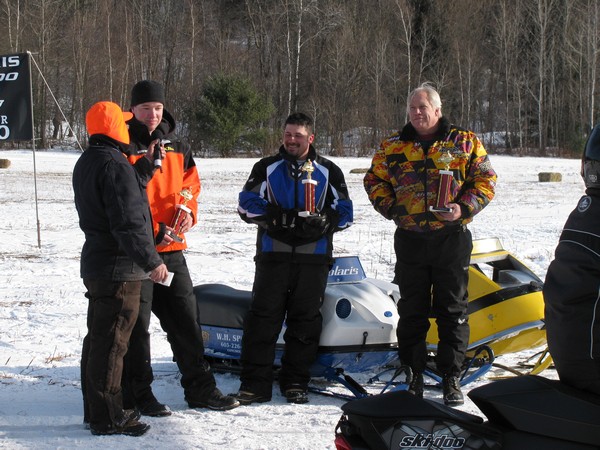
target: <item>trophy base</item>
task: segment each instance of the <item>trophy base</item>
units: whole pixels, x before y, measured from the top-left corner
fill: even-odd
[[[175,241],[181,243],[183,242],[183,239],[173,232],[169,230],[168,230],[164,233]]]
[[[446,207],[438,207],[430,206],[429,210],[432,212],[443,212],[445,213],[452,212],[452,208]]]
[[[319,214],[313,212],[307,211],[300,211],[299,213],[298,211],[298,216],[300,217],[304,217],[315,216]]]

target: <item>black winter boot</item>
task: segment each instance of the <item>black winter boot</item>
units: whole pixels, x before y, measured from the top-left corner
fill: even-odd
[[[411,394],[419,398],[423,398],[424,390],[424,380],[422,372],[413,372],[411,378],[407,391]]]
[[[464,399],[463,395],[461,391],[460,384],[458,377],[451,375],[444,375],[442,382],[443,388],[443,395],[444,403],[449,406],[456,406],[464,404]]]
[[[215,387],[213,391],[208,395],[202,398],[186,398],[188,405],[192,408],[208,408],[214,410],[223,411],[232,409],[240,406],[240,402],[235,397],[223,395],[219,389]]]

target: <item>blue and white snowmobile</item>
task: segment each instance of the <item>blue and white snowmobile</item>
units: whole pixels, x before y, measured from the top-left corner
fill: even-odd
[[[396,332],[398,317],[396,302],[398,298],[398,288],[395,284],[367,278],[358,257],[338,257],[330,271],[322,308],[323,324],[317,358],[311,369],[311,376],[340,382],[358,396],[362,395],[363,389],[347,374],[371,372],[379,370],[398,358]],[[194,287],[198,308],[198,315],[203,334],[206,356],[215,370],[239,370],[243,322],[246,313],[250,308],[251,292],[237,289],[221,284],[205,284]],[[280,334],[276,348],[275,366],[279,366],[284,347],[283,330]]]
[[[392,283],[367,277],[357,256],[337,257],[330,272],[322,308],[323,324],[317,360],[311,370],[311,376],[341,383],[356,397],[368,396],[366,391],[350,374],[375,374],[371,381],[380,381],[383,373],[396,372],[381,391],[400,386],[407,380],[397,381],[402,372],[398,359],[396,329],[398,322],[397,303],[400,297],[398,286]],[[470,295],[469,314],[471,333],[467,363],[462,378],[463,385],[488,371],[497,356],[540,346],[546,343],[543,319],[544,306],[541,280],[523,264],[503,248],[497,239],[474,240],[468,290]],[[251,292],[220,284],[205,284],[194,287],[198,308],[198,321],[202,328],[206,354],[215,370],[238,371],[244,318],[250,306]],[[437,333],[434,318],[428,336],[428,346],[433,359],[437,343]],[[275,366],[279,365],[284,344],[282,331],[278,340]],[[438,381],[434,368],[426,373]],[[543,365],[538,364],[537,371],[549,364],[547,357]]]

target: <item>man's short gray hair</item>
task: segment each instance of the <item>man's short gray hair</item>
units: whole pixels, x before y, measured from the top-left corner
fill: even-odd
[[[440,117],[442,116],[441,112],[442,104],[441,99],[439,94],[432,84],[428,82],[424,82],[418,87],[411,91],[407,99],[407,114],[411,113],[410,112],[410,103],[413,97],[418,93],[425,92],[427,96],[428,100],[433,107],[440,110]]]

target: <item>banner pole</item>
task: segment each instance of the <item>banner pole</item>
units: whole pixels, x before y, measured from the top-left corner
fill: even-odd
[[[40,76],[47,88],[54,101],[54,102],[66,123],[69,129],[75,138],[75,140],[80,151],[82,152],[84,151],[78,139],[76,134],[63,111],[61,107],[45,77],[38,65],[33,55],[30,51],[26,51],[29,54],[30,60],[35,65],[38,72]]]
[[[37,234],[38,248],[41,248],[41,230],[39,216],[38,200],[37,179],[36,156],[35,134],[34,115],[34,110],[32,104],[31,113],[32,131],[31,129],[32,137],[33,163],[34,179],[34,194],[35,200],[36,222]],[[29,69],[29,82],[30,98],[33,99],[33,95],[31,73],[31,64],[32,56],[31,52],[27,51],[29,58],[28,71]]]

